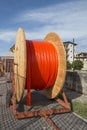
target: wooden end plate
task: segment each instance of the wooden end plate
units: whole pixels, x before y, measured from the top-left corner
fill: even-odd
[[[22,28],[19,28],[18,33],[17,31],[16,42],[15,47],[14,62],[14,67],[15,81],[15,86],[16,96],[18,103],[20,101],[23,95],[25,87],[26,75],[26,45],[25,34]]]
[[[65,51],[64,46],[60,38],[57,34],[53,33],[49,33],[44,39],[44,41],[46,41],[52,43],[56,49],[58,56],[58,70],[56,79],[55,83],[52,88],[47,88],[49,89],[44,90],[45,95],[49,98],[52,99],[56,97],[60,92],[62,90],[65,79],[66,71],[66,55]]]

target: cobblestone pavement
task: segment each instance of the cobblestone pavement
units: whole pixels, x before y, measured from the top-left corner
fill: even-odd
[[[11,83],[7,83],[5,82],[0,84],[0,130],[54,130],[54,128],[48,124],[48,122],[44,119],[46,118],[40,117],[36,117],[32,118],[22,119],[19,120],[14,118],[13,113],[13,112],[10,108],[6,108],[6,95],[7,91],[11,88]],[[72,112],[68,113],[62,114],[57,114],[49,116],[53,121],[60,130],[87,130],[87,122],[83,120],[77,116]],[[52,101],[47,99],[47,98],[39,93],[40,92],[33,91],[32,94],[32,105],[34,110],[38,109],[42,109],[56,107],[60,107],[56,102],[52,100]],[[75,97],[71,96],[73,99],[78,98],[78,97],[82,95],[79,95],[78,96],[74,95],[77,97]],[[67,95],[71,93],[67,92],[66,91]]]

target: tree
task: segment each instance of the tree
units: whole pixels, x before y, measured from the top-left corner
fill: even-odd
[[[72,68],[72,64],[68,61],[67,62],[67,69],[71,69]]]
[[[83,67],[83,62],[79,60],[75,60],[74,62],[73,60],[72,66],[74,70],[81,70]]]

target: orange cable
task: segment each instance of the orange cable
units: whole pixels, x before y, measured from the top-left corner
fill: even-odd
[[[53,86],[55,82],[58,70],[58,58],[57,53],[55,48],[52,44],[47,42],[33,41],[26,40],[26,44],[27,52],[26,50],[27,56],[26,77],[26,88],[28,92],[27,98],[27,102],[28,106],[32,105],[30,104],[31,96],[30,90],[32,89],[39,90],[43,90],[49,88]]]
[[[55,48],[52,44],[48,42],[36,41],[32,41],[26,40],[27,56],[27,68],[26,73],[27,71],[26,75],[27,79],[26,80],[26,85],[28,90],[33,89],[38,90],[42,90],[52,87],[55,82],[58,70],[58,58],[57,53]]]

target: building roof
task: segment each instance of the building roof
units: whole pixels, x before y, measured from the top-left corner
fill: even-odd
[[[11,52],[14,52],[15,48],[15,43],[10,49]]]
[[[81,59],[87,58],[87,52],[82,52],[77,54],[76,53],[76,58],[83,58]]]
[[[81,54],[86,55],[87,55],[87,52],[81,52],[76,55],[83,55]]]
[[[65,42],[62,43],[66,44],[72,44],[76,46],[77,44],[73,42],[69,41]]]

